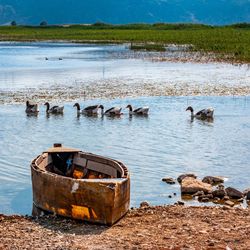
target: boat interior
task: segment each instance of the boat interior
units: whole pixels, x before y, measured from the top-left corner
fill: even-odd
[[[49,150],[40,155],[34,162],[33,166],[38,169],[60,175],[77,179],[99,179],[122,178],[126,178],[128,174],[127,168],[120,162],[107,158],[80,151],[72,150],[68,150],[64,148],[63,150]]]

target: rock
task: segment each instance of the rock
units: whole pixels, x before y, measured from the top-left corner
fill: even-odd
[[[207,176],[203,178],[202,182],[207,183],[212,185],[216,185],[224,182],[224,179],[220,177],[211,176]]]
[[[213,200],[214,203],[218,203],[220,200],[221,199],[217,197],[216,196]]]
[[[150,206],[148,202],[144,201],[140,203],[140,208],[150,207],[148,206]]]
[[[206,195],[200,195],[202,196],[198,196],[198,201],[200,201],[201,202],[203,198],[204,200],[205,196]]]
[[[214,246],[215,244],[213,240],[209,240],[208,242],[208,246]]]
[[[246,189],[243,191],[244,197],[250,190],[250,188]]]
[[[248,193],[246,195],[246,199],[249,200],[250,200],[250,191],[248,191]]]
[[[197,192],[191,196],[195,197],[198,196],[203,196],[204,194],[204,192],[203,191],[199,191]]]
[[[228,206],[224,206],[223,205],[222,210],[232,210],[233,208]]]
[[[239,198],[241,199],[237,199],[237,202],[243,202],[244,200],[244,198]]]
[[[212,199],[213,199],[213,196],[210,194],[204,195],[206,194],[199,196],[198,197],[198,201],[203,202],[207,202]]]
[[[207,198],[212,199],[213,199],[213,195],[210,193],[209,192],[206,196]]]
[[[226,191],[223,189],[217,189],[212,192],[213,197],[224,198],[222,197],[226,196]]]
[[[250,189],[246,189],[243,193],[244,196],[246,196],[246,199],[249,200],[250,200]]]
[[[207,197],[203,197],[201,200],[201,202],[209,202],[209,198]]]
[[[225,189],[226,192],[229,197],[233,199],[239,199],[243,197],[243,193],[234,188],[230,187],[229,187]]]
[[[230,199],[230,197],[226,195],[227,196],[224,196],[223,200],[226,201]]]
[[[204,191],[202,192],[207,193],[211,191],[212,191],[212,186],[210,184],[204,183],[202,181],[195,179],[192,177],[187,177],[183,179],[181,183],[181,190],[182,194],[193,194],[198,192],[199,191]]]
[[[184,174],[180,175],[177,179],[177,181],[181,184],[184,178],[189,177],[191,177],[195,179],[198,177],[194,174],[190,173],[188,174]]]
[[[182,205],[186,204],[182,201],[177,201],[176,205],[177,204],[178,205]]]
[[[225,200],[225,205],[227,205],[231,207],[235,206],[234,205],[234,202],[233,202],[229,200],[227,200],[226,202]]]
[[[176,183],[174,179],[170,177],[165,177],[161,179],[163,180],[162,181],[166,182],[168,184],[175,184]]]

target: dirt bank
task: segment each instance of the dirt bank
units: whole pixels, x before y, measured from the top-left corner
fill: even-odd
[[[14,216],[8,216],[0,215],[0,249],[176,249],[212,249],[216,250],[245,249],[250,249],[250,209],[219,207],[189,207],[178,205],[171,206],[166,206],[148,207],[132,210],[122,219],[118,223],[111,227],[107,227],[98,225],[93,225],[56,217],[45,217],[37,218]]]

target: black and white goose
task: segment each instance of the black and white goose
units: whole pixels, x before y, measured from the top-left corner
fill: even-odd
[[[102,115],[113,116],[119,116],[123,114],[121,112],[122,108],[118,107],[114,107],[110,108],[104,112],[104,106],[102,105],[100,105],[100,107],[102,111]]]
[[[50,107],[50,105],[47,101],[44,105],[46,106],[46,113],[48,114],[52,113],[50,114],[63,114],[64,106],[54,106]]]
[[[132,105],[128,104],[126,108],[130,109],[129,110],[129,114],[131,115],[135,114],[136,115],[148,115],[149,109],[149,107],[141,107],[134,110],[133,111]]]
[[[39,112],[38,105],[39,104],[30,104],[30,102],[28,101],[26,101],[26,107],[25,112],[28,113],[35,113]]]
[[[77,108],[77,114],[95,115],[99,114],[98,113],[98,109],[103,105],[97,105],[89,106],[81,110],[80,107],[79,103],[76,103],[72,106]]]
[[[212,108],[203,109],[198,112],[195,114],[194,115],[194,111],[192,107],[190,106],[185,110],[188,111],[188,109],[191,113],[191,118],[204,119],[212,119],[213,117],[214,109]]]

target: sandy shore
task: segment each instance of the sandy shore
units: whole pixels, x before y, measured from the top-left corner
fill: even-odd
[[[46,216],[37,218],[18,216],[10,216],[0,215],[0,249],[167,249],[212,249],[217,250],[250,249],[250,209],[222,207],[189,207],[178,205],[172,205],[166,206],[146,207],[130,210],[129,213],[116,224],[110,227],[89,224],[72,220],[50,216]]]

